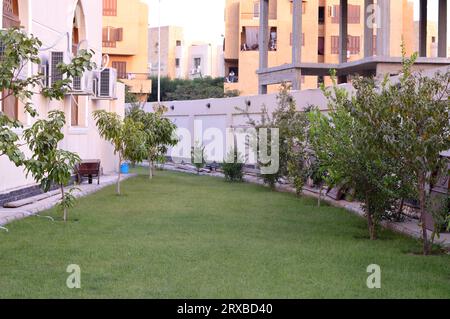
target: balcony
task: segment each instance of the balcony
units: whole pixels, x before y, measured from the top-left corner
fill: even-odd
[[[129,89],[130,94],[131,93],[138,94],[151,94],[152,90],[152,83],[151,79],[149,79],[150,74],[146,73],[126,73],[125,77],[122,78],[123,75],[118,79],[125,84]]]

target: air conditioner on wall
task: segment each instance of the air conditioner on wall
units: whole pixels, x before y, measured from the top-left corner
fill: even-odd
[[[73,77],[70,94],[79,95],[89,95],[93,94],[93,76],[92,72],[86,71],[80,76]]]
[[[94,99],[116,99],[116,94],[117,72],[114,68],[106,68],[102,70],[95,72],[95,78],[90,82],[94,84],[93,85]]]
[[[64,76],[60,71],[57,66],[61,63],[68,63],[68,57],[66,53],[62,51],[50,51],[47,64],[47,85],[48,87],[52,87],[57,81],[64,80]]]

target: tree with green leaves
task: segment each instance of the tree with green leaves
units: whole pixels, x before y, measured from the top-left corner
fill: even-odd
[[[200,170],[205,166],[207,158],[206,157],[205,150],[205,146],[198,141],[196,141],[194,145],[191,149],[191,163],[195,166],[197,171],[197,175],[201,174],[200,173]]]
[[[255,144],[251,146],[257,150],[260,137],[258,133],[260,129],[267,129],[269,133],[271,128],[279,128],[279,168],[277,172],[269,174],[260,173],[264,182],[273,188],[282,177],[289,177],[293,182],[299,195],[302,191],[307,172],[306,161],[306,144],[308,123],[308,119],[305,113],[297,111],[295,100],[289,92],[290,88],[289,84],[283,83],[277,96],[277,108],[270,114],[265,106],[262,107],[260,120],[258,121],[252,118],[247,108],[245,109],[236,108],[247,116],[249,125],[256,129],[257,135],[253,140]],[[266,164],[259,162],[260,167]]]
[[[130,118],[126,118],[123,120],[117,113],[109,112],[102,110],[93,111],[94,118],[101,137],[110,142],[111,142],[114,148],[114,154],[118,154],[119,161],[118,176],[116,186],[116,192],[119,196],[121,193],[120,183],[121,177],[121,172],[120,167],[124,161],[128,160],[134,162],[140,162],[147,157],[147,150],[145,146],[145,140],[146,138],[143,125],[134,121]]]
[[[163,115],[167,112],[167,108],[161,104],[159,105],[155,105],[154,112],[146,112],[141,108],[134,108],[128,112],[127,117],[137,123],[142,125],[145,135],[145,146],[147,150],[147,158],[149,165],[149,179],[152,179],[154,172],[154,162],[164,162],[167,151],[169,146],[175,146],[179,140],[175,137],[176,125]]]
[[[73,205],[74,199],[71,191],[64,193],[64,187],[69,183],[71,173],[79,158],[76,154],[58,149],[58,142],[62,140],[64,136],[61,131],[65,123],[64,113],[57,111],[50,111],[47,119],[37,120],[32,126],[24,131],[24,139],[32,153],[31,158],[27,159],[19,148],[25,144],[19,144],[19,138],[13,129],[22,128],[22,124],[17,119],[12,119],[0,111],[0,155],[6,155],[17,166],[24,165],[27,175],[31,174],[35,181],[39,183],[44,191],[48,191],[54,183],[60,187],[62,200],[60,206],[64,213],[64,220],[67,221],[67,209]],[[62,100],[70,88],[73,77],[82,75],[85,70],[91,70],[95,67],[95,63],[91,62],[92,52],[84,50],[80,50],[77,56],[68,64],[60,63],[57,67],[62,76],[62,80],[54,81],[52,88],[41,87],[44,80],[44,74],[36,74],[26,77],[23,73],[28,64],[40,64],[39,52],[42,42],[37,38],[24,32],[17,27],[0,31],[0,42],[2,46],[0,69],[0,90],[5,93],[1,96],[2,101],[13,96],[22,102],[26,113],[33,117],[38,116],[31,101],[36,89],[41,88],[42,95],[51,100]]]
[[[434,179],[442,170],[447,168],[448,159],[439,155],[450,148],[450,128],[449,119],[450,105],[449,101],[450,91],[450,71],[438,72],[431,76],[427,76],[412,70],[417,54],[407,59],[403,53],[403,67],[402,72],[397,81],[393,82],[386,78],[378,89],[378,95],[382,102],[377,110],[371,110],[370,105],[366,105],[365,111],[367,126],[377,127],[376,136],[383,144],[383,148],[391,159],[401,167],[402,171],[408,173],[414,182],[413,188],[418,197],[420,209],[420,223],[422,228],[423,246],[423,254],[428,255],[431,251],[431,242],[428,237],[425,221],[427,212],[427,205],[430,195],[430,186],[434,183]]]
[[[161,85],[161,101],[189,100],[215,98],[233,97],[239,95],[239,91],[235,90],[224,90],[224,78],[220,77],[217,78],[207,77],[192,79],[171,79],[167,77],[162,77],[160,81]],[[152,92],[148,100],[150,102],[157,102],[158,82],[157,77],[152,77]]]
[[[367,218],[370,237],[373,241],[377,237],[376,231],[378,223],[389,214],[395,206],[398,196],[395,191],[399,182],[398,173],[395,162],[383,152],[383,143],[374,133],[377,128],[369,125],[364,120],[366,103],[370,103],[372,112],[377,112],[383,102],[379,97],[374,89],[373,82],[355,78],[355,85],[357,89],[356,95],[350,97],[346,89],[338,87],[333,73],[333,86],[330,91],[323,87],[324,93],[328,100],[329,113],[325,115],[318,108],[309,113],[310,123],[309,140],[312,148],[318,160],[322,172],[327,171],[327,183],[331,186],[344,186],[355,190],[357,198],[362,201],[364,210]]]
[[[59,149],[57,144],[65,137],[61,131],[65,124],[65,117],[62,111],[53,110],[49,112],[47,119],[40,119],[35,122],[32,127],[25,130],[23,136],[30,150],[33,154],[31,158],[27,160],[25,165],[27,174],[31,174],[37,183],[38,181],[45,192],[49,191],[53,185],[58,185],[61,191],[61,200],[60,207],[63,212],[63,220],[67,222],[67,210],[73,206],[74,203],[73,188],[67,192],[63,189],[69,184],[71,177],[71,173],[74,168],[80,161],[80,157],[75,153]]]

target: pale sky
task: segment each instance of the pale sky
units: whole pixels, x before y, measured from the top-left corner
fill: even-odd
[[[161,25],[175,25],[183,27],[185,39],[188,42],[198,41],[208,43],[215,43],[219,44],[223,43],[223,38],[220,36],[224,34],[224,16],[225,0],[161,0]],[[149,4],[149,23],[152,28],[158,26],[158,0],[143,0]]]

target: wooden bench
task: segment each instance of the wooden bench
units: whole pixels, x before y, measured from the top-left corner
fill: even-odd
[[[83,160],[76,166],[75,171],[77,175],[78,183],[81,184],[82,182],[83,177],[87,177],[88,179],[89,184],[92,184],[92,180],[95,176],[97,178],[97,182],[99,185],[100,181],[100,160],[95,159],[93,160]]]

